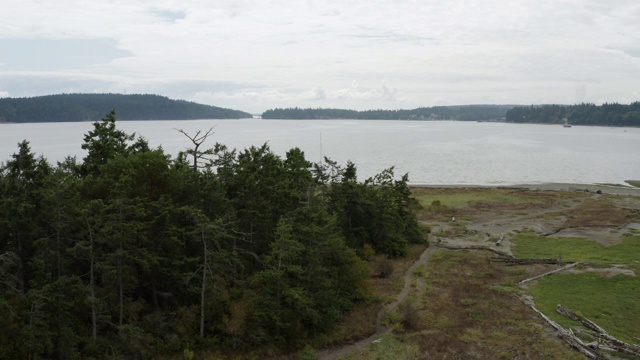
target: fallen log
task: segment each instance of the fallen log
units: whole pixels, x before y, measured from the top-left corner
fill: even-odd
[[[560,264],[560,261],[557,259],[551,259],[529,258],[512,258],[498,257],[494,257],[489,260],[493,262],[498,262],[508,264],[516,265],[539,264]]]
[[[566,228],[563,227],[543,234],[542,235],[542,236],[546,237],[557,234],[558,233]]]
[[[570,330],[561,329],[558,333],[558,337],[566,342],[575,349],[584,355],[591,359],[595,359],[600,360],[605,358],[597,353],[590,350],[589,346],[581,340]]]
[[[572,268],[578,265],[580,263],[578,262],[574,263],[572,263],[565,266],[561,268],[557,269],[529,278],[520,281],[518,284],[519,285],[535,280],[542,278],[542,277],[546,276],[562,271]]]
[[[557,336],[566,342],[572,347],[587,357],[591,359],[595,359],[597,360],[604,359],[603,357],[590,349],[588,345],[581,340],[570,330],[565,329],[536,308],[533,304],[527,304],[530,308],[544,319],[548,323],[554,328],[558,331]]]
[[[451,250],[483,250],[490,251],[494,253],[503,257],[515,259],[515,256],[506,252],[486,246],[475,245],[465,246],[455,246],[445,245],[438,242],[437,247],[443,248]]]
[[[556,308],[557,312],[573,320],[581,323],[587,328],[596,332],[598,337],[602,339],[608,343],[608,345],[618,351],[637,356],[640,356],[640,346],[638,345],[626,343],[614,337],[592,321],[582,316],[577,314],[573,311],[558,304]]]

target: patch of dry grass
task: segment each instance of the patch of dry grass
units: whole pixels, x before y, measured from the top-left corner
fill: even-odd
[[[527,307],[512,294],[517,291],[513,284],[522,278],[523,271],[514,272],[510,268],[488,262],[488,258],[492,255],[476,251],[452,251],[438,250],[432,256],[425,271],[425,292],[420,302],[418,315],[422,322],[408,327],[400,327],[399,333],[406,343],[419,345],[423,358],[505,359],[522,358],[567,359],[580,359],[579,355],[558,341],[546,325]]]
[[[564,215],[567,217],[564,226],[567,227],[617,227],[622,225],[627,222],[632,212],[628,209],[616,207],[611,201],[601,198],[596,199],[588,199],[578,206],[566,211]]]

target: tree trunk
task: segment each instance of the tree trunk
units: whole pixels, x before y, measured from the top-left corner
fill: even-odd
[[[87,219],[87,227],[88,225],[90,244],[89,248],[90,254],[90,284],[91,308],[92,330],[92,340],[97,340],[97,312],[96,307],[95,284],[94,265],[95,261],[95,257],[93,243],[93,238],[91,228]]]
[[[201,231],[203,246],[203,271],[201,293],[201,303],[200,326],[200,337],[204,339],[204,330],[205,308],[205,297],[206,285],[207,263],[207,247],[206,240],[204,232],[204,228]]]
[[[120,253],[118,259],[118,276],[119,298],[119,319],[118,323],[119,331],[120,334],[123,323],[123,315],[124,311],[123,306],[124,308],[123,301],[123,288],[122,265],[122,247],[121,245],[119,251]]]

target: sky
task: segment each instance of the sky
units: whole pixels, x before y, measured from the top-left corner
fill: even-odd
[[[153,94],[256,113],[274,108],[295,107],[366,109],[409,109],[426,106],[473,104],[521,104],[628,103],[640,100],[640,0],[367,0],[363,1],[223,0],[117,0],[67,1],[3,0],[0,15],[0,97],[26,97],[64,93],[100,93]]]

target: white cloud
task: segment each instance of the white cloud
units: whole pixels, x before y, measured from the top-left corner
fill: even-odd
[[[24,96],[46,93],[90,88],[99,91],[142,91],[258,111],[278,106],[298,106],[391,107],[484,102],[535,103],[543,100],[573,103],[580,97],[585,101],[631,99],[640,79],[640,23],[640,3],[634,0],[603,2],[599,0],[527,0],[507,2],[499,0],[423,1],[397,0],[301,2],[291,0],[255,1],[220,0],[215,2],[188,0],[95,1],[65,0],[50,2],[31,0],[7,0],[0,15],[0,33],[3,39],[63,39],[74,40],[106,39],[113,50],[131,55],[123,58],[112,57],[90,68],[77,66],[63,71],[46,67],[47,57],[39,58],[42,82],[2,84],[7,92]],[[0,66],[0,79],[18,74],[6,66]],[[62,79],[91,79],[90,87],[75,80],[72,85]],[[588,90],[583,95],[576,92],[576,83]],[[8,63],[8,56],[0,52],[0,63]]]

